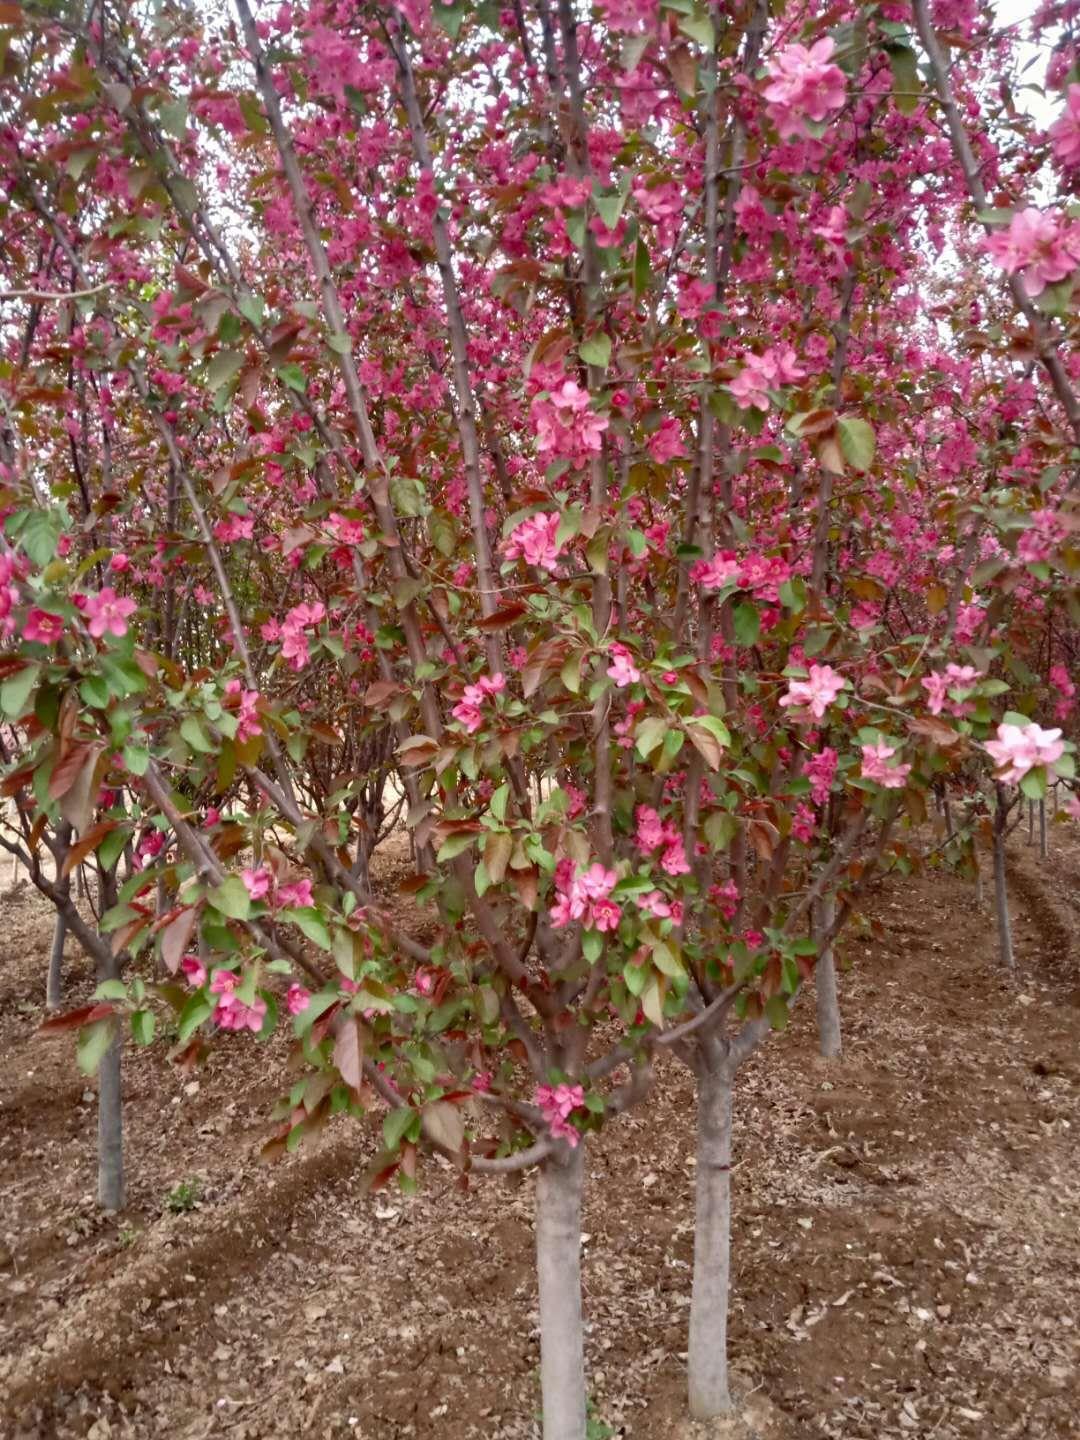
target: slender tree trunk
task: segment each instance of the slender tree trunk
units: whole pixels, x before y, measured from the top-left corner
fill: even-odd
[[[819,956],[815,967],[816,1005],[820,1053],[830,1059],[839,1057],[842,1049],[841,1022],[838,1002],[836,969],[833,948],[831,942]],[[831,895],[822,897],[818,905],[818,932],[820,937],[827,936],[835,920],[835,898]]]
[[[1028,845],[1032,845],[1034,841],[1035,809],[1034,801],[1028,800]]]
[[[1039,836],[1040,858],[1045,861],[1048,855],[1047,812],[1046,800],[1044,798],[1039,800]]]
[[[98,1201],[102,1209],[121,1210],[125,1199],[122,1103],[122,1062],[123,1032],[118,1022],[114,1037],[101,1062],[98,1073]],[[117,902],[116,871],[99,873],[99,907],[102,914]],[[121,961],[109,949],[97,965],[98,983],[121,977]]]
[[[698,1048],[697,1081],[698,1122],[694,1262],[688,1355],[689,1410],[693,1419],[707,1419],[729,1413],[732,1408],[728,1382],[727,1335],[730,1283],[730,1224],[732,1069],[716,1048],[703,1044]]]
[[[586,1399],[580,1269],[581,1215],[584,1169],[584,1144],[564,1156],[549,1157],[540,1169],[536,1187],[536,1239],[540,1313],[543,1440],[586,1440]]]
[[[50,1011],[58,1010],[63,1004],[63,953],[67,930],[66,920],[58,910],[55,915],[53,935],[47,975],[46,994],[46,1009]]]
[[[1008,808],[1005,802],[1004,787],[1000,784],[996,784],[997,803],[994,816],[993,839],[993,854],[995,889],[995,899],[1000,959],[1003,966],[1011,971],[1014,967],[1014,957],[1006,880],[1006,832]]]

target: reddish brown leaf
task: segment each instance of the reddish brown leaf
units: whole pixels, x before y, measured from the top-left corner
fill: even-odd
[[[78,842],[70,848],[64,859],[60,872],[61,878],[67,877],[97,847],[107,834],[116,828],[118,822],[111,820],[104,820],[93,826]]]
[[[403,692],[403,687],[395,681],[387,680],[378,680],[369,685],[364,695],[364,704],[368,707],[374,709],[381,709],[392,699]]]
[[[54,765],[49,781],[48,794],[50,799],[58,799],[67,793],[76,782],[91,752],[90,744],[73,745]]]
[[[333,1061],[346,1084],[355,1091],[359,1090],[362,1078],[363,1045],[358,1021],[354,1015],[342,1014],[340,1018],[333,1050]]]
[[[519,602],[515,602],[495,611],[478,622],[478,628],[487,631],[494,631],[508,628],[527,613],[527,607]]]
[[[43,1034],[61,1033],[104,1018],[114,1013],[116,1008],[112,1003],[102,1002],[81,1007],[47,1019],[40,1024],[38,1033]]]
[[[198,911],[194,906],[181,911],[161,932],[161,957],[170,974],[176,974],[187,948],[198,919]]]
[[[60,809],[64,817],[81,836],[89,824],[96,800],[101,776],[106,766],[105,747],[98,742],[86,747],[86,755],[75,779],[60,797]]]

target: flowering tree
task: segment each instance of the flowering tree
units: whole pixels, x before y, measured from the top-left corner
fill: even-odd
[[[971,771],[1043,796],[1049,778],[1072,779],[1072,745],[1045,720],[1070,716],[1076,638],[1075,449],[1080,437],[1066,294],[1076,262],[1071,221],[1028,204],[1029,169],[997,133],[1029,122],[981,112],[981,91],[1014,50],[972,11],[898,18],[877,8],[552,0],[510,6],[337,0],[258,14],[238,0],[234,14],[3,5],[3,502],[1,708],[13,823],[3,840],[104,967],[96,1005],[73,1017],[86,1067],[118,1052],[121,1021],[145,1044],[164,1015],[184,1062],[230,1031],[269,1035],[286,1011],[303,1072],[281,1104],[269,1150],[291,1148],[337,1112],[376,1117],[383,1138],[371,1182],[414,1185],[421,1149],[435,1147],[470,1175],[535,1167],[546,1440],[585,1435],[578,1223],[587,1135],[650,1093],[655,1055],[669,1048],[693,1068],[699,1084],[698,1222],[689,1354],[691,1410],[704,1417],[729,1408],[725,1350],[732,1078],[821,964],[823,1046],[839,1048],[832,945],[873,873],[916,863],[928,792]],[[369,880],[370,849],[399,804],[416,852],[416,926],[385,908]],[[98,933],[62,888],[69,856],[97,864],[109,903]],[[1069,107],[1038,152],[1068,182],[1077,149]],[[950,68],[939,34],[982,37]],[[136,862],[122,885],[113,877],[126,846]],[[988,210],[987,182],[1010,202]]]

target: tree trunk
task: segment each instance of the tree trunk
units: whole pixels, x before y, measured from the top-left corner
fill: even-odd
[[[820,1053],[828,1059],[840,1057],[842,1048],[840,1015],[838,1002],[835,960],[832,944],[830,942],[819,956],[815,966],[816,1003]],[[827,936],[835,920],[835,898],[830,895],[823,896],[818,905],[818,937]]]
[[[116,1033],[102,1060],[98,1074],[98,1202],[102,1209],[119,1210],[123,1208],[125,1195],[123,1151],[121,1062],[122,1058],[122,1032],[117,1024]]]
[[[1028,800],[1028,839],[1027,843],[1031,846],[1034,842],[1035,801]]]
[[[732,1408],[728,1384],[727,1331],[730,1282],[730,1199],[732,1072],[725,1059],[702,1044],[698,1051],[697,1084],[698,1124],[694,1261],[688,1356],[689,1409],[693,1419],[707,1419],[729,1413]]]
[[[101,1062],[98,1073],[98,1199],[100,1207],[107,1210],[121,1210],[125,1201],[121,1070],[122,1062],[123,1032],[118,1018],[113,1039]],[[100,871],[99,876],[99,909],[102,914],[118,902],[115,872]],[[97,965],[97,982],[121,978],[121,960],[109,949]]]
[[[53,1011],[60,1009],[63,1002],[63,953],[67,930],[66,920],[58,910],[54,920],[54,928],[47,975],[46,994],[46,1010]]]
[[[1006,880],[1006,830],[1008,811],[1004,798],[1004,786],[996,784],[997,803],[994,816],[993,839],[993,854],[995,889],[995,900],[1000,960],[1003,966],[1011,971],[1014,967],[1014,958]]]
[[[1045,798],[1039,800],[1039,835],[1040,857],[1043,861],[1047,859],[1048,851],[1047,818],[1047,808]]]
[[[580,1221],[584,1171],[584,1143],[563,1157],[549,1157],[541,1167],[536,1186],[536,1237],[541,1339],[541,1379],[544,1440],[586,1440],[586,1399],[580,1269],[581,1226]]]

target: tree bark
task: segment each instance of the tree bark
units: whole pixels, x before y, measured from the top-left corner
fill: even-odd
[[[1011,970],[1015,967],[1006,879],[1006,834],[1008,811],[1004,796],[1004,787],[997,783],[993,833],[993,855],[996,911],[1000,961],[1004,967]]]
[[[1047,812],[1046,800],[1044,798],[1039,800],[1039,836],[1040,858],[1045,861],[1048,855]]]
[[[694,1261],[688,1355],[689,1410],[693,1419],[707,1419],[729,1413],[732,1408],[728,1382],[727,1331],[730,1285],[730,1189],[732,1094],[733,1068],[714,1048],[703,1044],[698,1048],[697,1079],[698,1124]]]
[[[584,1144],[580,1144],[573,1152],[549,1157],[540,1168],[536,1188],[536,1239],[541,1341],[541,1378],[544,1440],[586,1440],[586,1399],[580,1269],[581,1226],[580,1221],[584,1171]]]
[[[58,910],[55,915],[53,936],[48,967],[46,989],[46,1010],[55,1011],[61,1008],[63,1000],[63,953],[67,930],[66,918]]]
[[[107,1210],[119,1210],[123,1208],[125,1195],[123,1148],[121,1063],[122,1057],[122,1034],[118,1024],[116,1033],[101,1062],[98,1074],[98,1199],[100,1207]]]
[[[820,1054],[829,1059],[840,1057],[842,1049],[841,1021],[838,1002],[836,969],[833,947],[830,942],[819,956],[815,967],[816,1005]],[[820,937],[828,936],[835,919],[835,898],[831,895],[823,895],[818,904],[818,932]]]

